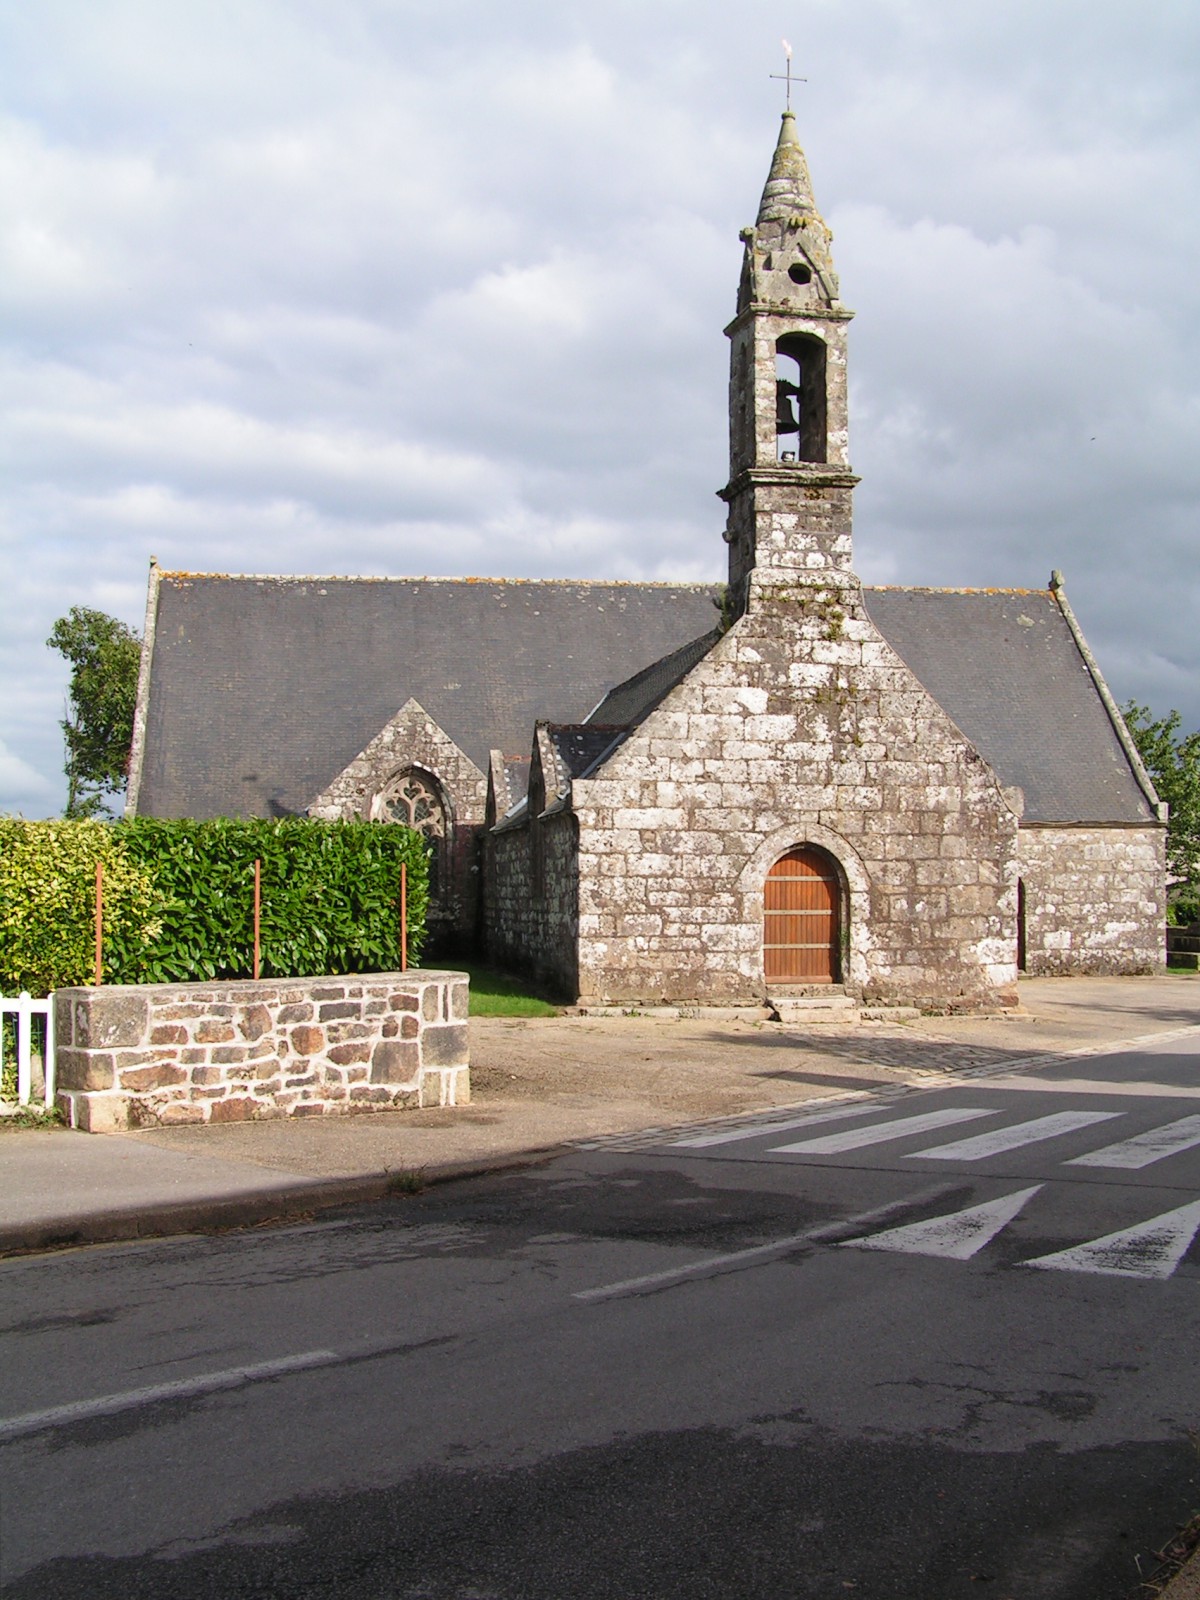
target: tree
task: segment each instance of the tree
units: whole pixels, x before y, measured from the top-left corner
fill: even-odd
[[[1168,874],[1177,887],[1186,886],[1186,897],[1193,900],[1200,891],[1200,731],[1180,736],[1181,715],[1175,709],[1162,718],[1154,719],[1149,709],[1131,701],[1122,708],[1126,724],[1159,794],[1169,807],[1167,850]]]
[[[67,714],[61,724],[65,743],[65,771],[68,782],[67,818],[112,814],[104,798],[122,793],[127,779],[140,661],[140,637],[115,617],[78,605],[55,623],[47,644],[62,654],[71,665]]]

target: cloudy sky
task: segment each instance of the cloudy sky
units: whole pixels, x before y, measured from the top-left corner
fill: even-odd
[[[218,571],[710,579],[722,575],[727,322],[740,263],[739,227],[752,222],[779,120],[783,35],[796,47],[798,121],[850,307],[857,567],[866,582],[1041,586],[1057,566],[1114,691],[1200,724],[1200,6],[1186,0],[322,0],[0,0],[0,807],[43,816],[60,808],[64,663],[43,644],[57,615],[85,603],[141,627],[147,565]]]

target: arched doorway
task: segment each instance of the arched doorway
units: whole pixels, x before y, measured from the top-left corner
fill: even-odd
[[[841,982],[840,963],[840,879],[833,858],[816,846],[801,846],[789,851],[769,869],[764,887],[764,973],[767,984],[819,984]]]

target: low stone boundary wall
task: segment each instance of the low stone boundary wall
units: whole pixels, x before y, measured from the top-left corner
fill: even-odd
[[[455,971],[419,970],[314,978],[61,989],[55,995],[59,1102],[71,1127],[99,1133],[137,1127],[462,1104],[469,1100],[468,976]]]

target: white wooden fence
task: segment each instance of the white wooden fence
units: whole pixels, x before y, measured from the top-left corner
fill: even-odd
[[[29,1105],[34,1097],[33,1019],[36,1015],[44,1018],[41,1057],[41,1090],[45,1106],[51,1109],[55,1102],[55,1056],[53,995],[45,999],[33,999],[26,990],[15,999],[0,997],[0,1073],[4,1064],[4,1038],[3,1017],[14,1015],[17,1046],[17,1100],[19,1105]]]

